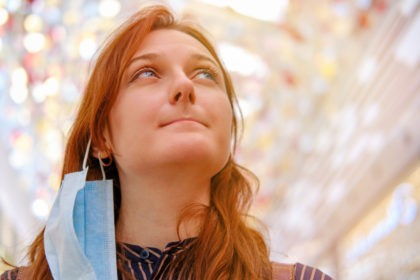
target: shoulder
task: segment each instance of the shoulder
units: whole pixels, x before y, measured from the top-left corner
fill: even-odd
[[[332,280],[332,277],[324,273],[318,269],[310,266],[305,265],[300,263],[296,263],[295,266],[295,279],[312,280],[322,280],[320,279],[327,280]]]
[[[272,267],[272,279],[275,280],[288,280],[293,279],[294,275],[294,265],[292,264],[286,264],[274,262],[271,263]]]
[[[299,263],[293,264],[287,264],[272,262],[272,270],[273,280],[291,280],[295,279],[310,280],[332,280],[332,278],[326,274],[316,268]]]
[[[19,273],[19,268],[15,268],[10,270],[4,272],[4,273],[0,275],[0,280],[15,280],[17,279],[18,271]]]
[[[28,267],[22,267],[16,267],[10,270],[6,271],[2,274],[0,276],[0,280],[24,280],[29,279],[28,270],[29,272]]]

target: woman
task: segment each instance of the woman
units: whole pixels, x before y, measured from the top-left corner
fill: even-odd
[[[233,158],[237,135],[238,123],[234,110],[236,99],[231,81],[213,47],[198,28],[188,23],[176,21],[164,6],[152,6],[138,12],[119,28],[102,48],[85,89],[84,96],[67,144],[62,175],[80,170],[89,138],[92,144],[87,161],[89,166],[88,179],[93,180],[102,178],[100,162],[106,162],[105,174],[107,179],[113,179],[118,278],[123,279],[291,279],[309,274],[320,280],[323,275],[320,271],[301,265],[270,264],[268,248],[262,235],[247,224],[247,214],[253,195],[253,188],[257,181],[253,174],[237,164]],[[44,232],[41,232],[31,246],[29,252],[30,267],[16,268],[2,275],[2,279],[52,279],[44,248]]]

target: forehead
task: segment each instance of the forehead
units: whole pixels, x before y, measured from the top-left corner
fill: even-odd
[[[167,52],[175,54],[180,50],[187,52],[198,53],[204,54],[210,57],[212,57],[211,53],[208,50],[203,44],[193,37],[183,32],[177,30],[169,29],[159,29],[151,32],[147,34],[142,42],[138,48],[135,56],[141,54],[151,52]]]

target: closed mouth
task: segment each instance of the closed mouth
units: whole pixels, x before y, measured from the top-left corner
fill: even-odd
[[[180,119],[175,119],[168,122],[162,124],[161,127],[167,126],[175,123],[186,122],[192,122],[200,124],[204,126],[206,126],[206,125],[199,121],[195,119],[191,118],[178,118]]]

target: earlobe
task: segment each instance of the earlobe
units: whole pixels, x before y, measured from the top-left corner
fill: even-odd
[[[99,160],[103,165],[104,166],[109,166],[111,165],[113,160],[112,155],[112,151],[107,142],[105,142],[105,149],[101,150],[95,146],[94,148],[93,146],[93,156]]]
[[[109,146],[106,143],[105,145],[105,149],[101,149],[97,147],[96,146],[92,147],[92,156],[98,159],[101,158],[101,159],[109,157],[111,154],[111,149],[107,147]]]
[[[112,159],[112,155],[110,154],[104,155],[100,152],[98,152],[98,159],[102,164],[104,166],[109,166],[111,165],[113,160]]]
[[[93,156],[99,160],[101,160],[104,166],[108,166],[111,165],[112,161],[112,151],[110,138],[110,134],[108,133],[108,129],[106,126],[102,135],[102,143],[105,143],[104,144],[99,146],[105,146],[103,147],[99,147],[95,144],[92,148],[93,152]]]

